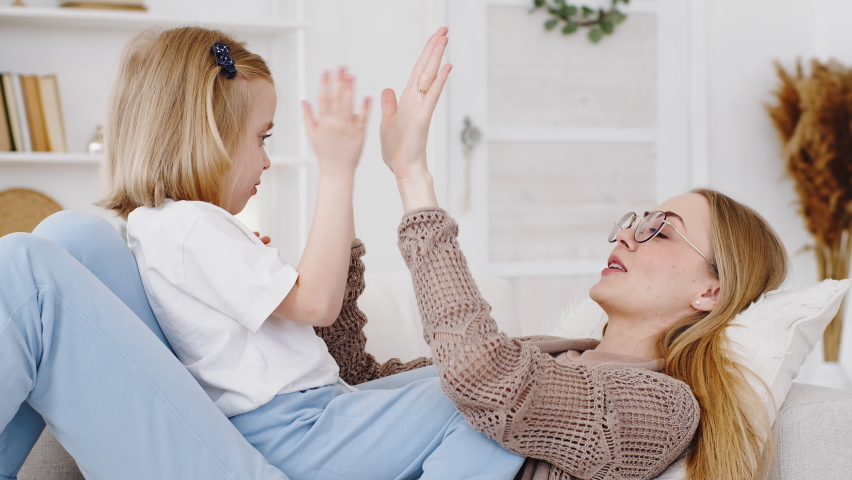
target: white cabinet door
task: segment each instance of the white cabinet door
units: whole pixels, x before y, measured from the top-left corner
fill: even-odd
[[[559,319],[562,308],[587,294],[588,288],[596,282],[612,247],[605,239],[613,223],[628,210],[644,211],[666,198],[705,182],[703,102],[703,17],[701,1],[672,0],[633,0],[626,10],[628,18],[598,44],[590,43],[583,30],[569,37],[542,27],[549,16],[541,10],[531,13],[532,0],[454,0],[449,2],[450,60],[454,66],[449,87],[449,149],[450,211],[461,224],[460,240],[473,270],[504,276],[514,285],[519,316],[524,334],[549,333]],[[481,132],[481,140],[468,156],[461,139],[466,118]]]

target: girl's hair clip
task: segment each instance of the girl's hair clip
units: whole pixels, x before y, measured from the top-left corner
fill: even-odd
[[[229,47],[225,44],[220,42],[216,42],[210,51],[216,56],[217,65],[221,66],[228,79],[236,77],[237,72],[234,61],[228,54],[230,51]]]

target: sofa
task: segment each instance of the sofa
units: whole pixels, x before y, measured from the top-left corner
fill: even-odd
[[[769,477],[774,480],[823,480],[852,478],[852,393],[816,386],[794,383],[793,387],[783,403],[775,426],[777,435],[776,459]],[[365,274],[366,289],[358,304],[370,319],[365,331],[368,338],[366,349],[380,361],[395,357],[405,360],[431,355],[422,335],[422,328],[409,275],[405,272],[386,274]],[[74,461],[46,428],[18,476],[18,480],[74,480],[83,478]],[[474,275],[484,296],[492,306],[492,314],[503,331],[512,336],[518,336],[522,333],[515,313],[512,288],[507,281],[492,276]],[[658,478],[666,480],[682,478],[683,462],[674,465]]]

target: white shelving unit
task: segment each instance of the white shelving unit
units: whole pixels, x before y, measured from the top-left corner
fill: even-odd
[[[252,199],[240,218],[250,227],[268,234],[289,261],[297,261],[307,237],[309,187],[308,182],[313,166],[300,120],[299,101],[305,97],[305,44],[304,0],[147,0],[148,12],[58,8],[58,0],[27,0],[28,7],[0,6],[0,72],[19,74],[58,75],[69,153],[17,152],[0,152],[0,190],[17,187],[32,188],[53,197],[65,208],[87,211],[119,223],[112,214],[92,205],[100,198],[98,167],[101,157],[86,153],[86,146],[97,125],[103,124],[107,99],[121,50],[131,37],[149,27],[169,28],[187,25],[195,25],[222,30],[247,44],[267,61],[273,74],[279,101],[275,121],[275,134],[268,146],[273,167],[264,173],[258,195]]]

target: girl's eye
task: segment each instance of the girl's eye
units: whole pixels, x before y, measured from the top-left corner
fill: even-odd
[[[272,135],[273,134],[269,133],[261,136],[261,144],[262,146],[266,146],[265,142],[267,138],[271,137]]]
[[[668,237],[666,235],[662,233],[658,233],[656,237],[659,238],[667,239]]]

